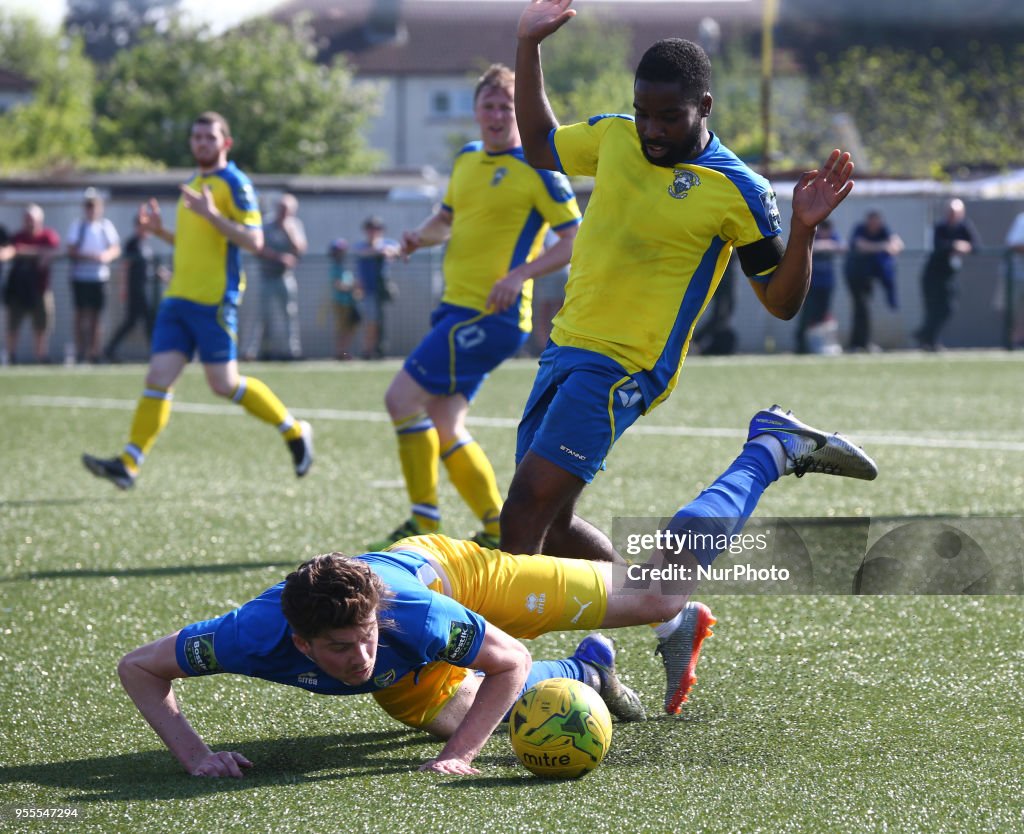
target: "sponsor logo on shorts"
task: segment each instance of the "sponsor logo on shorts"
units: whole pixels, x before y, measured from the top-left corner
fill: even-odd
[[[438,655],[437,659],[453,663],[457,663],[465,658],[469,653],[473,645],[477,632],[477,627],[471,623],[459,622],[451,622],[448,641],[444,650]]]
[[[642,400],[642,394],[638,384],[634,379],[617,389],[617,394],[621,404],[625,408],[630,408]]]
[[[580,606],[579,610],[576,614],[570,621],[571,624],[577,624],[585,610],[593,604],[593,600],[589,601],[585,603],[578,599],[575,595],[573,599],[576,604]]]
[[[212,674],[223,670],[217,659],[214,648],[214,632],[186,637],[184,645],[184,654],[189,667],[195,675]]]
[[[463,350],[469,350],[478,346],[486,341],[487,335],[483,327],[477,324],[473,324],[462,328],[455,335],[455,341],[459,348]]]
[[[537,614],[543,614],[546,602],[546,594],[544,593],[539,594],[531,593],[527,595],[525,605],[526,609]]]
[[[588,460],[586,456],[571,449],[564,445],[560,445],[560,450],[582,461]]]

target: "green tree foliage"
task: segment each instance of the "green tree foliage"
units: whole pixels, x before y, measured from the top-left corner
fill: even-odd
[[[170,166],[187,167],[193,164],[186,139],[193,117],[203,110],[217,110],[229,120],[235,141],[231,156],[241,167],[252,172],[297,172],[311,174],[337,174],[368,169],[374,157],[366,148],[359,130],[374,107],[373,94],[353,86],[352,74],[341,59],[330,66],[318,65],[310,31],[299,22],[290,28],[264,19],[214,38],[207,28],[192,28],[175,22],[167,32],[144,34],[135,48],[119,53],[106,68],[97,98],[99,144],[109,153],[147,155]]]
[[[7,170],[73,165],[89,156],[94,150],[91,128],[94,75],[92,64],[83,55],[80,41],[47,33],[34,18],[23,15],[8,15],[0,10],[0,59],[4,67],[30,79],[35,85],[31,102],[15,106],[0,116],[0,168]]]
[[[630,31],[625,28],[614,28],[609,24],[593,17],[582,17],[572,21],[555,36],[544,42],[542,57],[546,89],[554,112],[560,123],[566,124],[583,120],[600,113],[632,113],[633,83],[634,68],[630,66]]]
[[[1024,164],[1024,86],[1020,82],[1020,67],[1024,65],[1024,45],[1003,46],[970,42],[954,55],[935,47],[926,52],[890,47],[873,49],[857,46],[846,50],[838,59],[819,56],[820,71],[810,85],[807,121],[782,144],[804,159],[815,159],[835,144],[837,137],[829,128],[836,114],[846,114],[859,131],[873,172],[897,175],[942,177],[971,168],[999,169]]]

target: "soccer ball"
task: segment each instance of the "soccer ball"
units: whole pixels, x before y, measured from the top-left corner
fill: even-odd
[[[513,749],[522,764],[536,775],[549,778],[577,778],[596,768],[609,750],[612,734],[611,716],[603,700],[594,689],[580,682],[565,678],[552,678],[540,682],[525,692],[512,708],[509,719],[510,738]]]

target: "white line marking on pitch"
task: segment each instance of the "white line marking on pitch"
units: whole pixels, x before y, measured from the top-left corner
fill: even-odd
[[[962,436],[926,435],[894,432],[886,434],[855,432],[857,442],[873,445],[1015,452],[1024,452],[1024,441],[980,439]],[[137,401],[124,399],[59,396],[26,395],[0,398],[3,402],[32,407],[85,408],[130,411],[136,407]],[[745,436],[745,432],[732,428],[677,426],[635,425],[630,430],[630,435],[638,435],[707,438],[737,438]],[[295,409],[296,416],[330,421],[355,422],[390,423],[390,418],[385,412],[330,409]],[[240,413],[238,406],[212,403],[193,403],[174,401],[174,412],[215,415],[236,415]],[[467,424],[483,427],[515,429],[518,425],[519,419],[469,416]]]

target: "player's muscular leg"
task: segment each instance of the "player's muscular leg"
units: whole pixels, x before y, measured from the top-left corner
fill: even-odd
[[[424,389],[402,368],[392,380],[385,394],[385,405],[393,421],[401,420],[424,410],[431,395]]]
[[[145,386],[164,389],[168,389],[173,386],[188,362],[188,357],[177,351],[164,351],[155,354],[151,357],[145,381]]]
[[[437,431],[441,448],[443,449],[464,434],[465,421],[469,408],[469,402],[461,393],[448,396],[430,396],[425,405],[426,410]]]
[[[222,397],[232,397],[238,388],[240,380],[237,361],[233,360],[225,363],[208,363],[203,366],[209,386],[214,393]]]
[[[624,559],[616,552],[610,538],[589,522],[575,514],[574,506],[567,507],[556,517],[549,528],[544,544],[544,553],[548,555],[587,559],[593,561],[625,563]]]
[[[482,680],[481,676],[470,673],[463,681],[459,688],[438,713],[429,723],[420,728],[442,739],[448,739],[462,722],[467,712],[473,703]]]
[[[575,514],[575,505],[585,485],[583,480],[533,452],[527,452],[517,469],[501,513],[502,549],[511,553],[535,553],[610,562],[622,561],[605,535]]]

